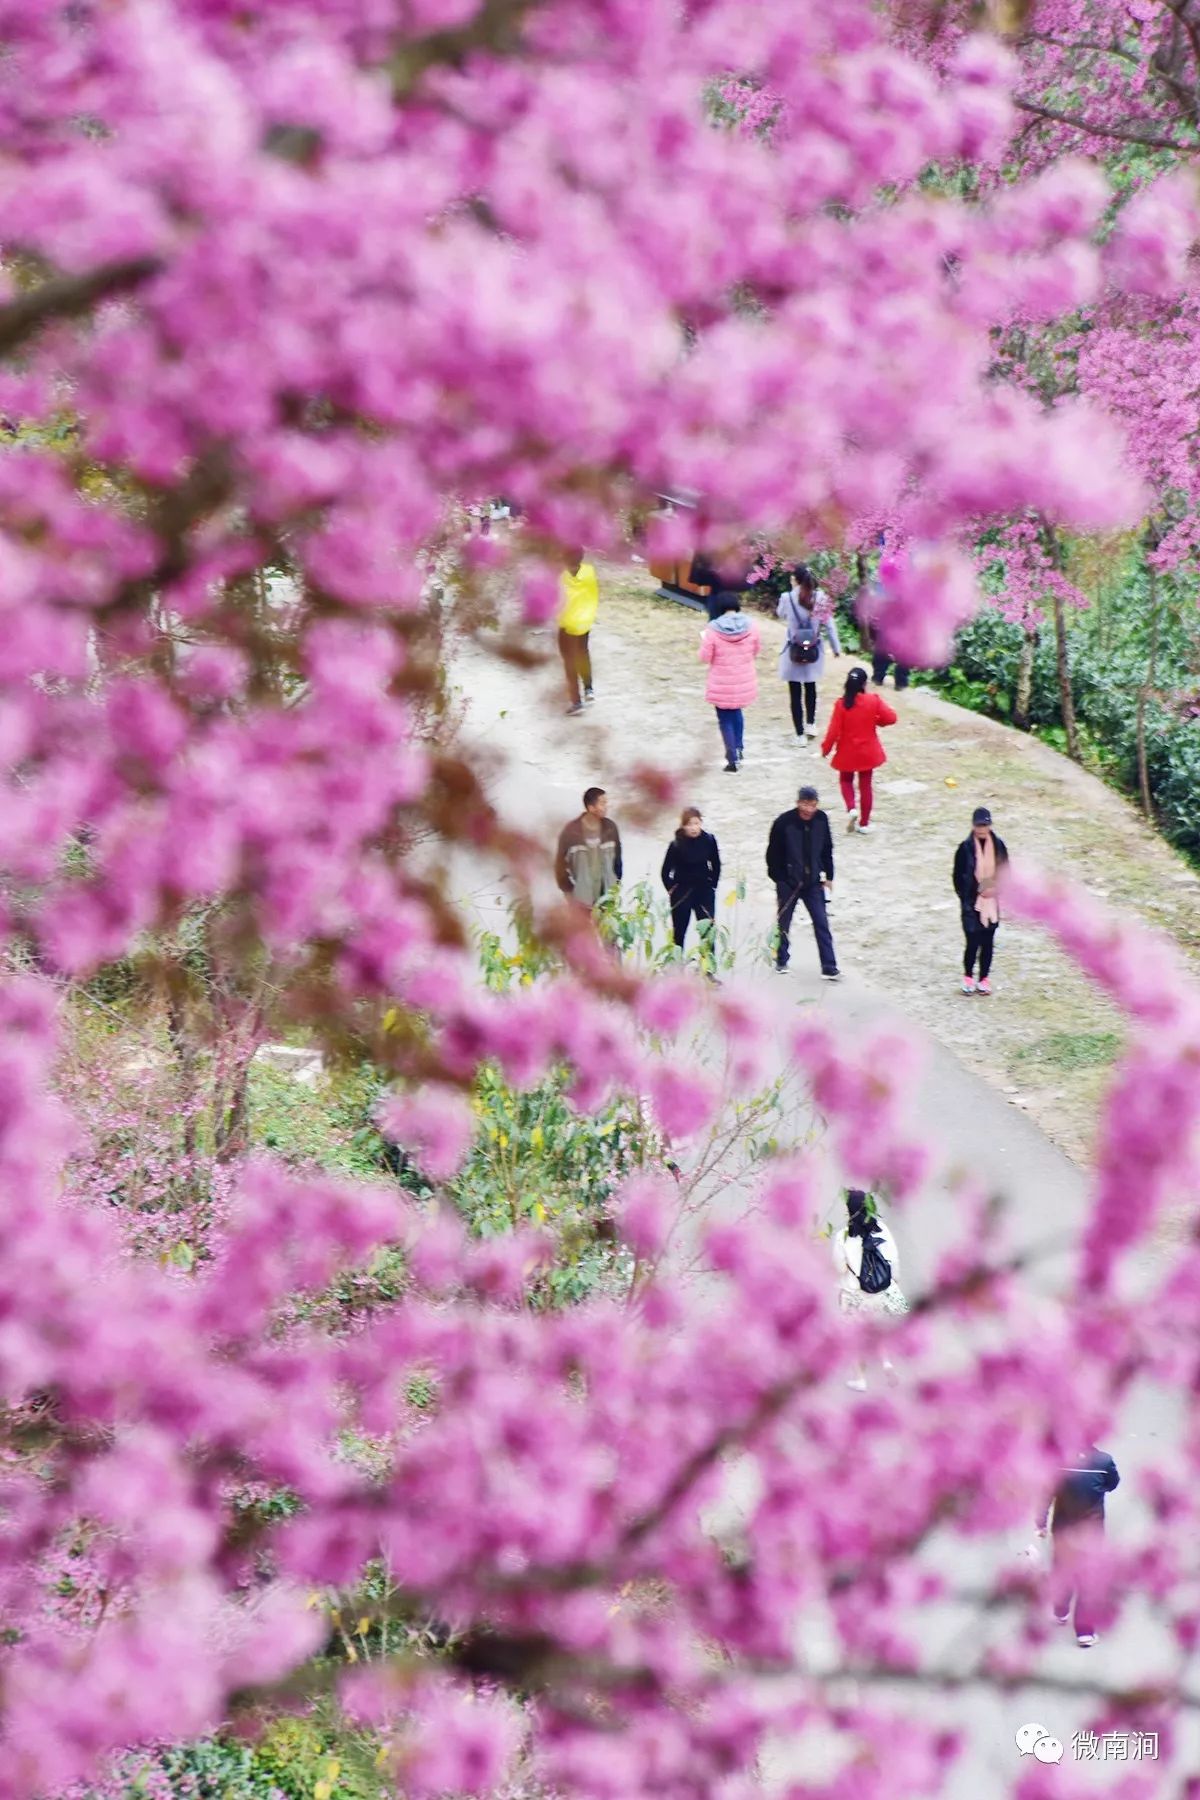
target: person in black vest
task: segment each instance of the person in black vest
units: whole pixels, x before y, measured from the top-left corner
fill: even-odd
[[[831,892],[834,876],[832,837],[827,816],[819,807],[819,792],[812,786],[800,787],[796,807],[778,816],[771,827],[766,854],[767,872],[776,889],[779,935],[775,969],[782,973],[788,966],[790,952],[789,931],[797,901],[803,904],[810,917],[820,958],[822,976],[828,980],[838,980],[840,972],[827,916],[827,895]]]
[[[682,952],[692,915],[698,922],[715,920],[716,892],[721,870],[720,852],[715,837],[703,829],[701,811],[693,805],[683,809],[679,826],[666,852],[660,875],[669,895],[675,944]]]
[[[1052,1603],[1056,1623],[1065,1625],[1071,1622],[1072,1606],[1077,1644],[1086,1649],[1095,1644],[1106,1598],[1104,1581],[1096,1566],[1105,1526],[1105,1496],[1119,1485],[1119,1474],[1112,1455],[1089,1445],[1062,1468],[1055,1494],[1038,1524],[1039,1536],[1050,1530],[1053,1552]]]
[[[971,834],[957,847],[953,867],[953,885],[960,902],[965,944],[961,987],[964,993],[991,996],[990,980],[995,936],[1000,918],[997,884],[1000,871],[1009,859],[1005,842],[993,831],[991,810],[982,806],[974,810]],[[979,968],[979,980],[974,977],[977,956]]]

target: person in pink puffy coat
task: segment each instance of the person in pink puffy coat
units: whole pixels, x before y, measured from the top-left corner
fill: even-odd
[[[715,708],[726,757],[725,772],[737,772],[743,758],[744,728],[744,708],[757,698],[758,688],[755,660],[761,651],[761,637],[757,623],[741,611],[739,595],[730,593],[721,598],[714,619],[702,634],[699,651],[700,660],[709,666],[705,697]]]

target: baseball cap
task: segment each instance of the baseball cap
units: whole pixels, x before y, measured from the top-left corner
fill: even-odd
[[[972,820],[973,826],[992,825],[992,815],[988,807],[980,806],[975,809]]]

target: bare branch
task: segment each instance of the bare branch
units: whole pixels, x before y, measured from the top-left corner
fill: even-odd
[[[1143,132],[1116,126],[1104,125],[1076,114],[1049,107],[1018,96],[1013,101],[1019,109],[1039,118],[1065,124],[1085,134],[1148,147],[1172,150],[1184,154],[1196,153],[1200,149],[1199,145],[1157,135],[1149,129]]]
[[[77,317],[88,312],[100,301],[135,288],[159,271],[163,264],[154,257],[139,257],[113,262],[81,274],[55,277],[20,295],[0,309],[0,354],[10,354],[19,348],[44,325],[53,321]]]
[[[510,55],[520,47],[520,27],[536,0],[485,0],[480,10],[465,23],[438,31],[406,43],[395,52],[389,65],[394,95],[399,100],[409,99],[429,69],[441,66],[458,68],[473,54]]]
[[[1198,69],[1200,69],[1200,27],[1187,7],[1187,0],[1161,0],[1167,9],[1176,19],[1187,34]]]

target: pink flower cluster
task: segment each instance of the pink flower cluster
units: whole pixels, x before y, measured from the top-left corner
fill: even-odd
[[[763,1067],[764,1021],[728,990],[711,1007],[732,1074],[724,1096],[681,1050],[661,1051],[701,1007],[679,983],[642,995],[581,924],[551,917],[569,972],[504,996],[480,991],[428,840],[500,858],[522,884],[534,850],[497,816],[468,757],[438,743],[444,627],[484,615],[500,577],[545,621],[560,545],[615,546],[627,514],[678,488],[703,496],[692,520],[654,527],[650,543],[753,535],[831,543],[850,520],[893,528],[879,633],[908,662],[938,660],[975,601],[961,530],[1031,513],[1081,529],[1131,523],[1157,470],[1179,471],[1178,412],[1128,459],[1084,350],[1079,403],[1000,383],[990,328],[1096,299],[1099,183],[1074,165],[968,203],[921,190],[929,166],[1001,155],[1013,127],[1011,55],[990,38],[953,31],[920,56],[873,0],[773,9],[742,0],[549,0],[534,8],[332,0],[276,8],[165,0],[111,7],[0,0],[0,235],[8,274],[0,314],[0,932],[26,965],[78,977],[210,908],[242,974],[269,974],[278,1007],[341,1046],[369,1044],[408,1083],[383,1118],[434,1180],[452,1176],[470,1141],[465,1091],[485,1062],[522,1087],[565,1063],[579,1107],[636,1092],[668,1137],[699,1135]],[[70,1160],[81,1139],[55,1089],[54,1011],[41,976],[0,984],[0,1395],[7,1406],[0,1600],[14,1627],[0,1682],[0,1800],[31,1800],[94,1777],[111,1751],[211,1730],[239,1697],[292,1677],[323,1645],[309,1589],[350,1586],[382,1554],[410,1614],[449,1626],[453,1645],[436,1682],[345,1686],[345,1703],[388,1730],[397,1784],[413,1794],[495,1786],[519,1744],[542,1787],[592,1800],[749,1794],[769,1731],[822,1729],[838,1750],[830,1800],[934,1791],[957,1751],[953,1738],[867,1704],[840,1706],[792,1666],[798,1619],[820,1613],[848,1678],[920,1671],[919,1611],[947,1582],[921,1548],[1016,1527],[1082,1417],[1101,1429],[1137,1373],[1193,1383],[1200,1261],[1188,1250],[1145,1315],[1124,1304],[1116,1277],[1191,1164],[1163,1135],[1197,1119],[1196,1004],[1173,970],[1127,953],[1101,918],[1030,886],[1019,902],[1054,929],[1145,1031],[1141,1059],[1123,1071],[1082,1268],[1087,1307],[1048,1313],[958,1245],[947,1293],[922,1293],[896,1347],[912,1377],[904,1389],[848,1401],[844,1373],[875,1348],[876,1324],[842,1317],[813,1219],[835,1199],[806,1163],[772,1169],[750,1221],[707,1223],[704,1303],[659,1264],[628,1300],[541,1316],[522,1302],[550,1247],[533,1232],[482,1244],[398,1191],[241,1164],[211,1258],[186,1279],[146,1265]],[[853,1054],[816,1029],[792,1046],[846,1175],[910,1199],[921,1181],[895,1045]],[[1183,252],[1178,194],[1153,191],[1113,239],[1128,371]],[[1130,1574],[1185,1644],[1200,1618],[1174,1579],[1198,1527],[1190,1451],[1157,1488],[1179,1537],[1140,1547]],[[407,1291],[343,1334],[323,1324],[328,1286],[386,1248],[404,1252]],[[64,1544],[84,1533],[108,1597],[85,1645],[46,1604]],[[730,1538],[703,1528],[733,1449],[754,1461],[762,1490]],[[640,1181],[624,1191],[617,1226],[646,1261],[670,1232],[662,1190]],[[464,509],[504,493],[525,529],[456,555]],[[298,1510],[245,1543],[232,1482],[293,1493]],[[704,103],[733,70],[754,71],[748,106],[749,131],[717,129]],[[1012,1605],[1006,1673],[1037,1657],[1040,1620]],[[1165,414],[1188,348],[1167,337],[1153,399]],[[436,1396],[419,1431],[406,1430],[415,1376]]]

